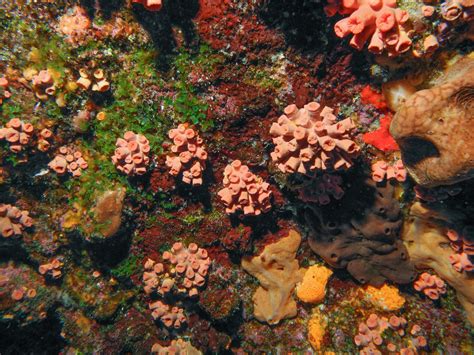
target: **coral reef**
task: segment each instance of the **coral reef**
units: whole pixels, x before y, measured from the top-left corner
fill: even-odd
[[[181,179],[184,183],[196,186],[202,185],[203,181],[203,172],[206,166],[207,153],[204,147],[202,138],[198,135],[196,131],[181,123],[176,129],[171,129],[168,134],[169,138],[173,140],[173,145],[171,146],[171,150],[174,155],[168,155],[166,158],[166,164],[170,169],[170,174],[174,176],[179,176],[181,173]]]
[[[88,164],[84,158],[82,153],[74,147],[63,146],[59,148],[58,153],[54,158],[48,165],[50,169],[54,171],[59,175],[63,175],[69,173],[74,177],[81,177],[83,170],[88,169]]]
[[[337,12],[343,15],[349,15],[349,16],[337,22],[334,27],[335,34],[341,38],[352,35],[350,45],[359,50],[363,49],[367,41],[369,41],[368,50],[373,53],[380,54],[385,51],[391,56],[396,56],[409,50],[411,46],[412,42],[408,34],[409,29],[406,24],[410,17],[407,11],[398,8],[396,0],[360,0],[352,1],[330,0],[325,7],[325,11],[328,16],[334,16]]]
[[[381,182],[385,180],[385,179],[389,180],[394,179],[400,182],[405,182],[407,174],[406,169],[405,169],[401,160],[397,160],[396,162],[391,165],[385,161],[381,160],[373,163],[371,167],[372,173],[372,179],[376,182]]]
[[[422,292],[428,297],[433,300],[437,300],[442,295],[446,293],[446,285],[444,281],[435,275],[430,274],[424,271],[415,282],[414,285],[415,290]]]
[[[257,320],[271,324],[277,324],[282,320],[286,318],[291,318],[296,316],[296,303],[292,296],[292,294],[297,284],[302,281],[305,270],[299,268],[298,262],[295,258],[297,250],[301,242],[301,237],[295,230],[290,230],[287,236],[274,243],[267,245],[259,256],[252,257],[246,257],[242,259],[242,267],[249,273],[258,279],[260,283],[252,298],[254,305],[254,315]]]
[[[112,161],[118,170],[128,175],[141,175],[145,174],[150,161],[149,155],[150,147],[148,139],[143,135],[135,133],[131,131],[126,131],[123,138],[118,138],[116,142],[116,148],[113,156],[112,157]]]
[[[378,188],[372,180],[365,180],[360,178],[354,179],[351,189],[347,190],[344,198],[336,203],[321,207],[311,206],[305,210],[305,218],[312,230],[309,242],[311,248],[333,267],[346,268],[359,282],[380,285],[387,279],[400,283],[407,283],[414,280],[414,271],[408,259],[408,254],[399,237],[399,231],[402,225],[401,215],[398,202],[393,199],[393,187],[389,185]]]
[[[306,174],[320,170],[328,170],[349,169],[353,164],[353,159],[359,154],[359,148],[350,135],[354,127],[350,117],[338,122],[332,108],[326,106],[322,107],[318,102],[311,102],[300,109],[295,105],[289,105],[284,110],[284,114],[271,126],[270,133],[276,146],[271,155],[272,159],[283,173],[296,173]]]
[[[271,191],[269,188],[269,184],[265,182],[259,177],[250,172],[248,166],[242,164],[238,159],[225,167],[223,180],[224,188],[217,193],[219,197],[226,207],[226,213],[231,214],[241,210],[246,215],[252,215],[257,216],[263,213],[268,212],[271,208]]]
[[[168,293],[175,291],[186,294],[191,297],[198,295],[198,289],[205,285],[207,273],[211,264],[211,260],[206,250],[198,247],[194,242],[185,247],[181,242],[175,242],[169,251],[165,251],[162,255],[163,263],[157,263],[151,259],[145,261],[143,279],[145,293],[150,294],[155,292],[163,296]]]
[[[33,224],[33,220],[29,215],[28,211],[21,210],[16,207],[9,204],[0,204],[0,230],[1,234],[4,238],[8,238],[14,236],[20,236],[25,228],[31,227]]]
[[[408,172],[418,184],[427,187],[433,187],[441,185],[449,185],[472,177],[474,173],[473,161],[474,151],[472,131],[464,129],[473,118],[473,102],[472,87],[474,83],[474,60],[468,58],[459,61],[448,70],[445,75],[438,80],[438,84],[429,89],[422,90],[409,97],[398,110],[391,124],[390,131],[400,147],[404,164]]]
[[[22,151],[24,147],[28,145],[32,137],[34,129],[33,124],[24,122],[18,118],[13,118],[6,123],[5,127],[0,128],[0,140],[5,140],[9,143],[9,147],[10,151],[14,153],[18,153]]]
[[[97,0],[23,1],[0,1],[0,272],[0,354],[120,354],[167,353],[215,354],[308,353],[473,353],[474,304],[472,267],[474,195],[471,176],[472,57],[474,25],[472,1],[318,0]],[[430,154],[460,165],[428,166],[449,176],[427,184],[407,178],[400,161],[410,169]],[[423,138],[412,129],[404,137],[389,134],[391,126],[422,126]],[[437,93],[426,100],[418,100],[424,91]]]

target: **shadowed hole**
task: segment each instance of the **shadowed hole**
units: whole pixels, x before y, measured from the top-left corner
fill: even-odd
[[[431,142],[422,138],[418,137],[409,137],[402,139],[399,143],[404,163],[408,166],[413,166],[421,162],[426,159],[433,157],[439,157],[440,155],[439,151],[435,145]]]

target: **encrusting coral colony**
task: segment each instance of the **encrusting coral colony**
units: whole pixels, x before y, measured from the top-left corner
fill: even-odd
[[[252,354],[256,353],[381,354],[474,353],[474,0],[160,0],[84,1],[0,1],[0,321],[0,353],[103,354]]]

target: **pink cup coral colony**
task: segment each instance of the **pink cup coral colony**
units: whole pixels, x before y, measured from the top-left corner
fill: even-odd
[[[211,264],[211,260],[205,249],[199,247],[194,243],[189,244],[187,248],[180,242],[176,242],[169,251],[165,251],[162,255],[163,263],[158,263],[153,260],[149,259],[145,262],[143,277],[144,289],[145,293],[151,296],[157,295],[163,298],[167,295],[173,294],[182,295],[186,297],[193,297],[198,295],[199,289],[205,285],[207,273]],[[167,328],[181,328],[186,321],[183,309],[176,306],[170,306],[164,301],[159,300],[149,303],[149,307],[152,312],[152,316],[154,320],[160,320]]]
[[[11,205],[7,204],[0,204],[0,233],[4,238],[8,238],[14,236],[20,236],[25,228],[31,227],[33,224],[33,220],[29,215],[28,211],[21,210]]]
[[[411,46],[412,42],[408,35],[408,30],[405,25],[409,18],[407,11],[397,8],[397,0],[329,0],[325,9],[327,16],[333,16],[337,13],[349,16],[337,22],[334,27],[335,34],[340,38],[352,35],[350,42],[351,46],[359,50],[363,48],[367,41],[369,41],[368,50],[374,53],[380,54],[385,50],[393,57],[409,50]]]
[[[49,150],[51,146],[52,136],[53,138],[53,134],[50,129],[45,128],[40,131],[37,143],[37,149],[42,152],[45,152]]]
[[[58,27],[60,33],[67,36],[67,40],[72,43],[76,42],[82,37],[86,34],[91,26],[91,22],[84,9],[76,5],[71,13],[65,14],[60,18]]]
[[[88,164],[80,151],[72,147],[63,146],[59,148],[59,152],[54,158],[48,165],[50,169],[54,171],[59,175],[63,175],[69,173],[74,177],[78,177],[82,175],[82,171],[88,168]]]
[[[9,81],[4,77],[0,77],[0,105],[2,105],[4,100],[10,98],[11,96],[11,92],[8,90],[9,86]]]
[[[32,137],[34,129],[33,125],[30,123],[26,123],[21,120],[17,118],[13,118],[6,124],[4,128],[0,128],[0,140],[5,140],[10,144],[9,149],[14,153],[19,153],[30,141]]]
[[[226,213],[231,214],[236,212],[242,210],[245,215],[252,215],[256,216],[269,211],[271,208],[271,201],[270,203],[271,192],[269,189],[269,184],[265,182],[259,177],[250,172],[248,166],[242,164],[239,160],[235,160],[231,164],[227,165],[224,171],[224,178],[223,180],[224,188],[219,191],[218,195],[226,207]]]
[[[421,274],[414,284],[414,287],[417,291],[422,292],[428,297],[433,300],[437,300],[442,295],[446,293],[446,285],[444,281],[435,275],[430,274],[425,272]]]
[[[172,248],[162,254],[163,263],[157,263],[149,258],[144,265],[145,271],[143,275],[144,289],[146,294],[156,293],[163,296],[175,290],[179,293],[187,295],[191,297],[197,295],[199,288],[203,287],[206,281],[206,276],[211,265],[211,261],[207,253],[206,249],[200,248],[194,243],[189,244],[186,248],[182,243],[178,242],[173,244]]]
[[[397,160],[394,164],[390,165],[390,164],[384,161],[378,161],[372,164],[372,179],[376,182],[381,182],[385,180],[385,179],[389,180],[393,179],[402,182],[406,180],[407,174],[406,169],[405,169],[401,160]]]
[[[154,320],[158,320],[162,322],[165,327],[170,328],[179,329],[184,326],[187,321],[185,314],[183,309],[176,306],[171,306],[159,300],[149,304],[149,307],[152,312],[152,316]]]
[[[150,148],[148,139],[143,135],[135,133],[131,131],[126,131],[123,138],[118,138],[116,142],[116,147],[114,155],[112,157],[112,161],[118,170],[128,175],[142,175],[146,173],[150,160],[149,156]]]
[[[161,10],[163,4],[163,0],[132,0],[133,3],[135,3],[143,5],[147,10],[152,11],[157,11]]]
[[[100,92],[102,93],[108,91],[110,88],[110,83],[106,78],[104,73],[102,69],[97,69],[90,75],[88,71],[84,68],[79,70],[79,77],[76,82],[77,85],[84,90],[88,90],[90,88],[95,92]]]
[[[373,313],[369,315],[366,321],[359,324],[358,333],[354,338],[355,344],[361,348],[360,354],[382,354],[378,347],[382,346],[385,342],[388,351],[393,352],[397,351],[401,354],[415,354],[427,346],[426,338],[421,333],[421,328],[418,324],[413,325],[410,331],[410,335],[414,338],[411,339],[411,345],[397,350],[397,346],[391,342],[387,342],[384,338],[385,333],[388,328],[402,338],[406,335],[407,319],[393,315],[389,318],[381,317]]]
[[[173,140],[173,144],[171,148],[173,155],[168,155],[166,158],[166,164],[170,169],[170,175],[177,176],[181,173],[183,182],[189,184],[197,186],[202,185],[203,181],[202,175],[206,165],[207,153],[204,148],[202,139],[194,129],[188,128],[185,124],[181,124],[175,129],[171,129],[168,134],[169,138]]]
[[[62,269],[63,265],[64,265],[62,261],[56,258],[50,262],[39,266],[38,270],[40,274],[53,279],[57,279],[61,278],[62,274]]]
[[[49,70],[41,70],[38,74],[34,75],[32,81],[32,86],[35,93],[36,97],[42,100],[47,100],[50,96],[54,96],[56,92],[56,88],[52,74]]]
[[[455,253],[450,256],[449,260],[455,270],[458,272],[466,271],[469,272],[474,270],[474,264],[471,258],[474,258],[474,242],[473,231],[467,228],[461,234],[454,230],[449,230],[447,233],[450,243],[451,247]]]
[[[296,105],[289,105],[284,110],[284,114],[271,126],[270,133],[276,146],[270,156],[282,172],[308,174],[317,170],[346,169],[351,167],[354,159],[358,154],[360,149],[351,137],[351,133],[355,127],[350,117],[338,122],[332,108],[322,107],[316,102],[311,102],[299,110]]]

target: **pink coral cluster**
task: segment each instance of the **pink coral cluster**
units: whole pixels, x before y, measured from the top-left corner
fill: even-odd
[[[180,242],[176,242],[169,251],[165,251],[162,256],[164,263],[157,263],[149,258],[144,265],[145,271],[143,275],[144,289],[147,294],[156,292],[162,296],[172,291],[175,286],[179,293],[185,293],[191,297],[198,295],[198,289],[205,284],[207,275],[211,262],[206,249],[200,248],[194,243],[189,244],[187,248]]]
[[[45,128],[40,131],[37,143],[37,149],[40,151],[45,152],[49,150],[51,146],[52,136],[53,134],[49,129]]]
[[[472,256],[474,256],[474,238],[468,238],[468,235],[473,234],[465,231],[461,234],[454,230],[449,230],[447,233],[450,243],[451,248],[456,252],[449,257],[450,262],[456,271],[459,272],[465,271],[469,272],[474,270],[474,264],[471,259]]]
[[[380,317],[376,314],[371,313],[366,321],[359,324],[358,333],[354,338],[354,341],[357,346],[362,347],[360,354],[381,354],[377,347],[380,346],[384,343],[383,334],[386,329],[390,328],[401,337],[405,336],[405,330],[407,326],[407,319],[393,315],[389,318],[384,317]],[[416,354],[418,349],[426,348],[427,344],[426,338],[420,335],[421,327],[415,324],[411,329],[410,334],[417,337],[410,340],[415,349],[411,347],[402,348],[399,350],[400,354]],[[390,342],[387,345],[387,350],[391,352],[397,351],[397,346]]]
[[[58,279],[62,277],[62,272],[63,262],[56,258],[49,263],[43,264],[39,266],[38,270],[40,273],[42,275],[50,277],[54,279]]]
[[[328,16],[334,16],[337,12],[343,15],[349,15],[349,16],[337,22],[334,27],[335,33],[338,37],[342,38],[352,34],[350,45],[360,51],[369,40],[368,50],[374,53],[379,54],[386,50],[390,56],[395,56],[407,51],[410,49],[412,42],[408,35],[408,30],[406,24],[409,18],[409,14],[404,10],[397,8],[397,0],[328,0],[328,4],[325,8],[325,11]]]
[[[94,92],[107,92],[110,88],[110,82],[106,78],[104,73],[102,69],[96,69],[91,75],[87,69],[82,68],[79,71],[80,78],[76,82],[79,87],[87,91],[90,87]]]
[[[132,0],[132,3],[137,3],[143,5],[147,10],[152,11],[160,11],[163,5],[163,0]]]
[[[149,304],[149,307],[152,312],[152,316],[154,320],[160,320],[166,327],[178,329],[182,327],[187,321],[186,317],[183,309],[176,306],[172,307],[159,300]]]
[[[338,200],[342,198],[344,194],[344,191],[341,186],[342,184],[342,179],[340,175],[323,174],[322,176],[311,180],[311,182],[299,190],[299,195],[300,199],[304,202],[312,202],[317,203],[321,205],[325,205],[329,204],[331,200],[331,195],[334,199]]]
[[[385,161],[381,160],[373,163],[371,168],[372,172],[372,179],[376,182],[381,182],[385,180],[385,178],[388,180],[394,179],[400,182],[404,182],[407,176],[407,172],[401,160],[397,160],[394,164],[390,164]]]
[[[446,284],[442,279],[435,275],[430,274],[424,271],[414,283],[414,287],[416,291],[422,292],[428,297],[433,300],[437,300],[442,295],[446,293]]]
[[[78,177],[82,175],[82,171],[88,168],[88,165],[80,151],[72,147],[63,146],[59,148],[59,152],[54,158],[48,165],[50,169],[54,171],[59,175],[63,175],[68,172],[74,177]]]
[[[252,215],[256,216],[269,211],[271,207],[270,197],[272,193],[269,189],[269,184],[265,182],[259,177],[250,172],[248,166],[242,164],[238,159],[225,167],[223,182],[224,188],[219,191],[218,195],[225,206],[227,214],[231,214],[236,212],[242,210],[245,215]]]
[[[72,11],[62,16],[59,21],[59,30],[62,34],[67,36],[67,41],[71,43],[78,43],[88,34],[92,24],[90,20],[87,15],[86,11],[81,7],[75,6]]]
[[[34,75],[32,81],[33,89],[35,93],[36,97],[42,100],[46,100],[49,97],[54,95],[56,91],[54,80],[49,70],[41,70],[38,74]]]
[[[8,90],[9,84],[8,80],[4,77],[0,77],[0,105],[4,104],[3,103],[3,100],[7,99],[11,97],[11,92]]]
[[[21,120],[17,118],[13,118],[6,124],[4,128],[0,128],[0,140],[4,139],[10,144],[9,149],[14,153],[19,153],[30,141],[32,137],[34,129],[33,125],[30,123],[26,123]]]
[[[170,174],[177,177],[182,171],[182,181],[187,184],[196,185],[202,185],[203,181],[202,175],[206,165],[207,153],[203,146],[203,140],[199,136],[196,131],[183,124],[180,124],[177,129],[171,129],[168,134],[169,138],[173,140],[173,144],[171,148],[172,153],[177,154],[177,156],[172,156],[168,155],[166,158],[166,164],[170,169]]]
[[[278,168],[285,173],[295,173],[308,174],[312,171],[333,169],[337,170],[342,168],[346,169],[352,167],[352,161],[358,154],[361,148],[351,139],[351,133],[355,127],[351,119],[347,118],[341,121],[337,121],[332,109],[326,106],[322,108],[318,102],[312,102],[299,109],[294,104],[286,107],[282,116],[271,126],[270,133],[276,146],[271,155],[273,161],[277,163]]]
[[[118,138],[116,142],[116,149],[114,154],[112,157],[112,161],[118,170],[128,175],[141,175],[145,174],[150,161],[149,155],[150,147],[148,139],[143,135],[135,133],[131,131],[126,131],[123,138]]]
[[[33,225],[33,220],[29,215],[28,211],[21,210],[9,204],[0,204],[0,232],[3,237],[8,238],[15,235],[21,235],[23,230]]]

